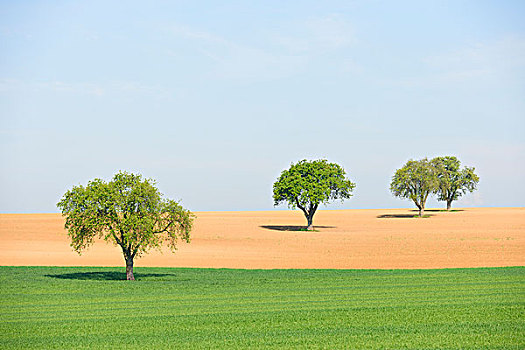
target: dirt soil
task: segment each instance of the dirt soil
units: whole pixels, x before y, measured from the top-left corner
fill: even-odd
[[[335,268],[339,269],[370,268],[386,269],[519,266],[525,266],[525,208],[466,208],[455,212],[428,211],[429,218],[412,218],[417,212],[407,209],[340,210],[323,210],[316,213],[314,222],[317,232],[296,231],[306,223],[302,213],[293,211],[221,212],[198,212],[191,243],[180,243],[177,253],[153,251],[135,261],[135,266],[255,268],[267,269],[278,268]],[[124,262],[120,248],[99,240],[80,256],[71,249],[69,238],[63,227],[64,221],[60,214],[0,214],[0,265],[79,266],[123,266]]]

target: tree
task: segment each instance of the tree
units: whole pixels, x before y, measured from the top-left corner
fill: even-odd
[[[452,202],[468,192],[473,192],[476,188],[476,186],[479,181],[479,177],[474,173],[475,169],[474,167],[465,167],[460,169],[461,165],[460,161],[454,156],[445,156],[443,157],[436,157],[431,162],[436,169],[438,174],[439,186],[436,192],[439,201],[446,201],[447,205],[447,210],[451,209]]]
[[[411,199],[419,210],[419,215],[421,218],[424,214],[425,204],[429,195],[437,190],[439,182],[434,166],[425,158],[421,160],[410,160],[400,169],[396,170],[391,182],[390,189],[394,196]]]
[[[352,197],[351,193],[355,186],[351,181],[345,178],[345,172],[343,168],[337,164],[333,163],[328,163],[325,159],[312,161],[302,160],[295,164],[292,163],[290,168],[282,172],[279,178],[273,185],[273,197],[275,206],[286,201],[291,209],[300,208],[307,219],[307,230],[313,230],[313,217],[320,203],[326,204],[330,201],[337,199],[343,200]]]
[[[155,186],[155,182],[150,179],[142,179],[141,175],[124,172],[118,172],[109,183],[99,179],[91,180],[86,187],[79,185],[66,192],[58,205],[66,219],[65,226],[71,239],[71,246],[79,254],[94,243],[94,239],[98,237],[121,247],[126,264],[126,272],[127,280],[134,280],[133,269],[134,258],[145,254],[152,248],[161,249],[163,242],[167,244],[174,253],[179,238],[189,243],[194,216],[190,211],[185,209],[174,200],[165,199]]]

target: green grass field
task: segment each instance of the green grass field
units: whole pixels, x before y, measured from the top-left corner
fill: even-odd
[[[277,348],[346,348],[481,349],[525,349],[525,267],[501,268],[422,270],[262,270],[135,268],[136,282],[127,282],[122,268],[0,267],[0,349],[57,348]]]

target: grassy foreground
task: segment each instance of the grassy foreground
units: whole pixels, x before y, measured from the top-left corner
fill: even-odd
[[[135,268],[136,282],[123,281],[125,274],[121,268],[0,267],[0,348],[109,348],[314,348],[404,348],[525,349],[525,267],[434,270],[267,270]]]

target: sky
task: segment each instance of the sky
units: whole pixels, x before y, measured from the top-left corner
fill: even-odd
[[[301,159],[326,159],[341,165],[356,185],[352,199],[331,204],[324,209],[411,208],[412,202],[393,197],[389,190],[392,174],[408,160],[454,154],[464,165],[475,167],[480,179],[477,191],[452,204],[459,207],[494,207],[525,206],[525,1],[303,1],[0,1],[0,213],[57,213],[56,204],[67,190],[96,178],[108,180],[121,169],[155,179],[165,197],[177,200],[192,211],[260,210],[286,209],[285,205],[273,207],[272,186],[282,171]],[[429,199],[427,207],[445,207],[445,203]]]

